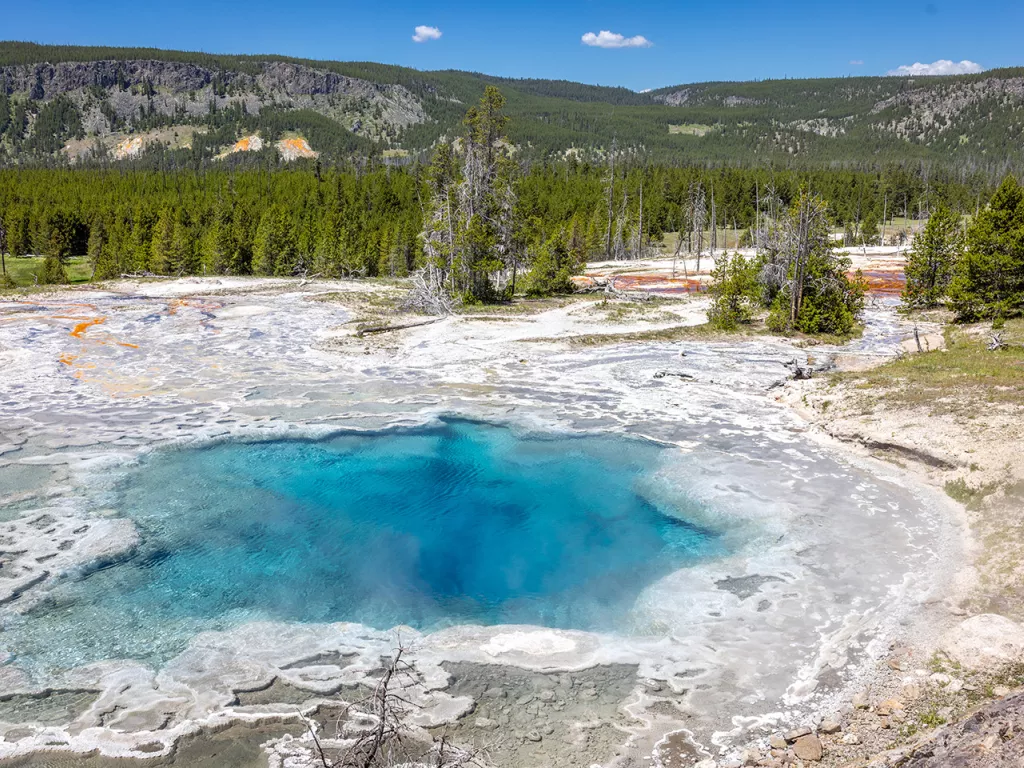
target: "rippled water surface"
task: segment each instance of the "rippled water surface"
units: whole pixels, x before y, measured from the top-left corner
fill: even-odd
[[[133,558],[62,586],[26,623],[40,644],[24,650],[42,655],[61,648],[61,664],[122,656],[158,661],[180,650],[194,632],[256,619],[314,622],[349,620],[383,629],[402,624],[428,629],[454,623],[522,623],[595,630],[623,630],[638,593],[655,579],[721,549],[715,535],[687,522],[687,502],[676,498],[668,505],[652,480],[668,451],[651,442],[607,436],[523,436],[500,426],[450,420],[439,426],[404,432],[338,436],[324,441],[232,442],[204,448],[159,453],[125,479],[118,493],[118,511],[136,521],[144,543]]]

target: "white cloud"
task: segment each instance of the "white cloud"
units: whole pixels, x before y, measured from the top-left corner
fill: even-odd
[[[956,62],[949,60],[938,60],[930,64],[926,64],[918,62],[911,65],[903,65],[887,72],[887,76],[922,76],[968,74],[983,72],[984,68],[978,63],[967,60]]]
[[[423,43],[432,40],[436,40],[442,37],[442,31],[436,27],[422,25],[415,27],[415,33],[412,38],[415,43]]]
[[[625,48],[643,48],[652,47],[653,43],[643,36],[639,35],[628,38],[622,35],[607,30],[603,30],[596,34],[590,31],[581,37],[583,44],[590,46],[610,49]]]
[[[864,62],[863,60],[855,59],[849,61],[849,65],[854,66],[861,66],[865,63]]]

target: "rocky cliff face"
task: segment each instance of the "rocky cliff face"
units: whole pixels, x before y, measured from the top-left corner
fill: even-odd
[[[251,71],[235,71],[209,68],[188,63],[152,60],[45,63],[0,67],[0,83],[6,83],[8,92],[43,103],[64,95],[79,107],[85,132],[105,137],[119,124],[129,127],[143,115],[154,113],[165,116],[201,117],[238,104],[249,114],[257,114],[266,106],[309,109],[336,120],[347,128],[374,138],[427,120],[421,102],[402,85],[379,84],[295,63],[270,61],[258,63]]]

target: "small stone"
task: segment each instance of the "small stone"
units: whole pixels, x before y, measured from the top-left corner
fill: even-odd
[[[694,768],[718,768],[718,763],[713,759],[710,758],[699,761]]]
[[[920,686],[916,683],[913,682],[907,683],[902,687],[902,695],[904,699],[912,701],[918,699],[921,694]]]
[[[516,700],[516,704],[520,706],[524,706],[530,703],[535,699],[531,694],[526,694],[521,696]]]
[[[505,698],[507,694],[505,690],[501,688],[495,687],[491,687],[484,691],[483,697],[488,698],[496,699],[500,698]]]
[[[531,742],[539,742],[543,739],[540,733],[536,731],[530,731],[525,734],[525,738]]]
[[[955,678],[954,677],[946,687],[946,691],[950,693],[957,693],[963,689],[964,684],[962,680]]]
[[[825,720],[819,725],[818,732],[826,734],[833,734],[839,732],[841,729],[841,724],[834,720]]]
[[[786,741],[791,743],[796,741],[801,737],[811,734],[811,729],[807,727],[800,727],[790,731],[785,734]]]
[[[659,692],[663,690],[663,686],[658,681],[649,679],[645,680],[643,684],[647,691],[655,693]]]
[[[901,710],[904,708],[902,702],[896,699],[887,699],[876,706],[876,713],[880,716],[887,717],[897,710]]]
[[[930,676],[929,681],[933,684],[939,686],[945,686],[949,684],[952,679],[949,675],[942,673],[935,673]]]
[[[477,717],[474,723],[477,728],[484,729],[493,729],[498,727],[498,723],[495,721],[485,717]]]
[[[538,697],[541,701],[545,702],[549,702],[553,701],[556,697],[554,691],[550,689],[546,689],[539,692]]]
[[[849,732],[842,735],[841,742],[846,745],[855,745],[861,742],[860,736],[857,733]]]
[[[541,729],[544,735],[552,735],[555,730],[554,726],[547,724]]]
[[[772,749],[783,750],[787,749],[787,741],[782,735],[774,734],[769,737],[769,745]]]
[[[812,734],[808,734],[800,737],[796,741],[793,748],[795,754],[798,759],[810,761],[820,761],[823,754],[822,746],[818,737]]]
[[[1010,689],[1007,687],[1002,685],[998,685],[992,688],[994,696],[999,698],[1003,698],[1010,694]]]
[[[869,708],[869,693],[865,690],[854,695],[852,702],[855,709],[865,710]]]

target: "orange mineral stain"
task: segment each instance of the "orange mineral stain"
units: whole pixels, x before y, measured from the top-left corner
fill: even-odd
[[[78,355],[74,355],[67,353],[65,353],[58,358],[59,362],[68,366],[72,365]]]
[[[71,336],[77,338],[82,338],[83,335],[88,328],[95,325],[105,323],[106,317],[100,317],[81,322],[74,326],[73,330],[70,333]]]

